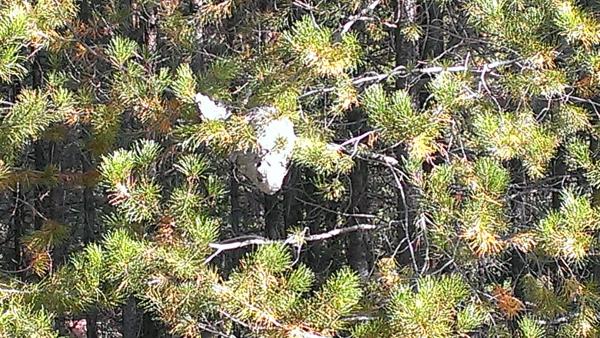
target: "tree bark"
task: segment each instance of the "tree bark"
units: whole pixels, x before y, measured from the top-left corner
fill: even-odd
[[[264,210],[265,230],[265,236],[271,239],[280,239],[284,236],[283,225],[284,225],[283,218],[283,214],[281,208],[281,203],[279,199],[279,192],[273,195],[263,194],[263,206]]]
[[[122,305],[122,338],[138,338],[140,331],[140,318],[137,307],[137,303],[134,297],[130,296],[127,300],[126,304]]]
[[[397,26],[394,32],[395,62],[396,66],[403,65],[410,65],[415,63],[419,54],[418,46],[415,41],[411,41],[405,38],[402,29],[407,26],[412,25],[416,23],[418,6],[416,0],[396,0],[395,5],[395,22]],[[396,82],[397,88],[404,88],[408,89],[410,80],[407,76],[406,78],[399,77]]]
[[[92,187],[86,186],[83,190],[83,221],[84,219],[83,240],[84,244],[92,243],[96,238],[97,228],[96,221],[97,217],[96,212],[96,201]],[[96,309],[92,309],[87,312],[85,317],[87,329],[86,333],[88,338],[98,338],[98,330],[97,326],[98,314]],[[92,156],[89,154],[84,154],[81,159],[82,165],[82,172],[86,173],[94,168]]]
[[[239,201],[240,197],[239,186],[235,173],[235,168],[232,164],[230,168],[229,187],[229,196],[231,212],[230,215],[230,222],[234,235],[236,236],[240,235],[240,228],[239,228],[241,220],[242,212]]]
[[[14,259],[14,266],[13,270],[18,271],[19,276],[24,277],[24,272],[20,272],[23,266],[22,248],[21,239],[23,235],[23,219],[24,215],[22,202],[20,200],[25,197],[21,194],[20,185],[18,185],[14,193],[15,207],[14,205],[12,220],[12,231],[14,238],[13,237]]]
[[[284,199],[283,201],[285,209],[284,218],[285,229],[287,230],[292,228],[296,226],[301,218],[301,205],[298,201],[296,197],[298,196],[298,189],[297,185],[299,181],[299,176],[301,173],[301,169],[296,167],[292,166],[288,175],[287,182],[285,185]]]
[[[153,319],[151,314],[147,313],[144,313],[142,317],[142,333],[141,337],[146,338],[156,338],[160,337],[160,328],[157,322]]]
[[[415,212],[416,206],[413,197],[415,195],[413,186],[404,179],[396,190],[397,200],[396,204],[397,216],[400,221],[398,228],[398,242],[402,243],[398,249],[399,254],[397,258],[398,262],[401,266],[409,266],[416,270],[423,260],[414,244],[416,237]],[[411,41],[405,38],[402,29],[407,26],[417,24],[418,5],[416,0],[397,0],[395,4],[396,6],[396,14],[395,21],[398,26],[394,32],[395,52],[395,66],[408,66],[416,64],[419,56],[419,47],[416,41]],[[407,90],[413,98],[413,103],[417,109],[420,109],[419,87],[411,87],[411,83],[409,78],[403,79],[399,78],[396,83],[396,90]],[[404,149],[399,147],[395,149],[395,154],[397,158],[407,157],[407,155]]]
[[[355,159],[355,166],[350,176],[351,182],[351,198],[348,213],[357,214],[363,214],[368,213],[369,204],[367,195],[368,189],[368,162],[359,159]],[[346,254],[349,265],[364,279],[367,279],[370,273],[370,268],[367,243],[369,239],[368,233],[355,232],[348,235],[346,243]],[[366,125],[363,121],[365,117],[363,112],[359,110],[353,110],[348,116],[350,122],[354,122],[353,135],[366,132]],[[347,226],[353,226],[367,221],[360,217],[351,216],[347,222]]]
[[[562,177],[566,174],[567,170],[566,164],[564,160],[565,154],[566,156],[564,149],[558,149],[557,155],[552,164],[552,175],[555,177]],[[561,191],[559,191],[563,186],[561,178],[552,186],[556,189],[552,193],[552,208],[556,210],[560,209],[562,203],[561,196]]]

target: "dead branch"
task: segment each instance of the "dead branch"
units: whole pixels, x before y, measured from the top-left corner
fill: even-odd
[[[249,246],[273,244],[279,243],[287,245],[300,246],[308,242],[319,241],[329,239],[344,234],[357,231],[375,230],[376,229],[381,228],[381,226],[370,224],[359,224],[349,227],[336,229],[323,233],[311,235],[307,235],[308,229],[307,227],[300,233],[291,235],[285,240],[272,240],[265,238],[254,238],[237,242],[217,243],[210,243],[208,246],[216,250],[213,254],[206,259],[204,263],[208,263],[222,252],[233,250]]]

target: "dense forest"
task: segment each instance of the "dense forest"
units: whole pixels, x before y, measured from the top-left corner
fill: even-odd
[[[124,337],[276,337],[283,338],[600,337],[600,2],[585,0],[0,0],[0,337]]]

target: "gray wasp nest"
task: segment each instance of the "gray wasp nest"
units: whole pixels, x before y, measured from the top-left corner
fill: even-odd
[[[231,114],[228,109],[224,106],[211,100],[209,97],[200,93],[197,93],[194,98],[201,115],[204,120],[226,120]]]
[[[273,194],[280,190],[289,167],[296,138],[292,121],[286,117],[277,117],[277,110],[273,107],[260,107],[252,110],[245,119],[253,128],[257,137],[258,149],[241,152],[234,152],[231,156],[231,160],[236,164],[239,171],[245,176],[261,191],[268,194]],[[205,95],[196,94],[196,102],[204,120],[226,120],[231,114],[225,107],[213,101]]]

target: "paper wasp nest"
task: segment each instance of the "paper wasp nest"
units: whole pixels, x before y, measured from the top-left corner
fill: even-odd
[[[229,110],[225,107],[220,104],[216,103],[207,96],[200,93],[197,93],[194,98],[195,103],[196,103],[201,115],[204,120],[226,120],[231,114]]]
[[[260,190],[268,194],[273,194],[280,190],[289,167],[296,138],[291,120],[286,117],[282,117],[276,118],[277,109],[271,107],[261,107],[253,110],[248,117],[248,121],[253,127],[257,136],[258,150],[255,152],[238,152],[233,155],[234,160],[240,172],[250,179]]]
[[[231,159],[236,165],[239,171],[245,176],[261,191],[268,194],[273,194],[280,190],[288,170],[296,138],[292,121],[286,117],[277,117],[277,110],[272,107],[260,107],[252,110],[246,119],[253,128],[257,137],[258,149],[241,152],[236,152],[231,155]],[[232,114],[227,108],[211,100],[208,96],[198,93],[194,98],[204,120],[225,120]]]

